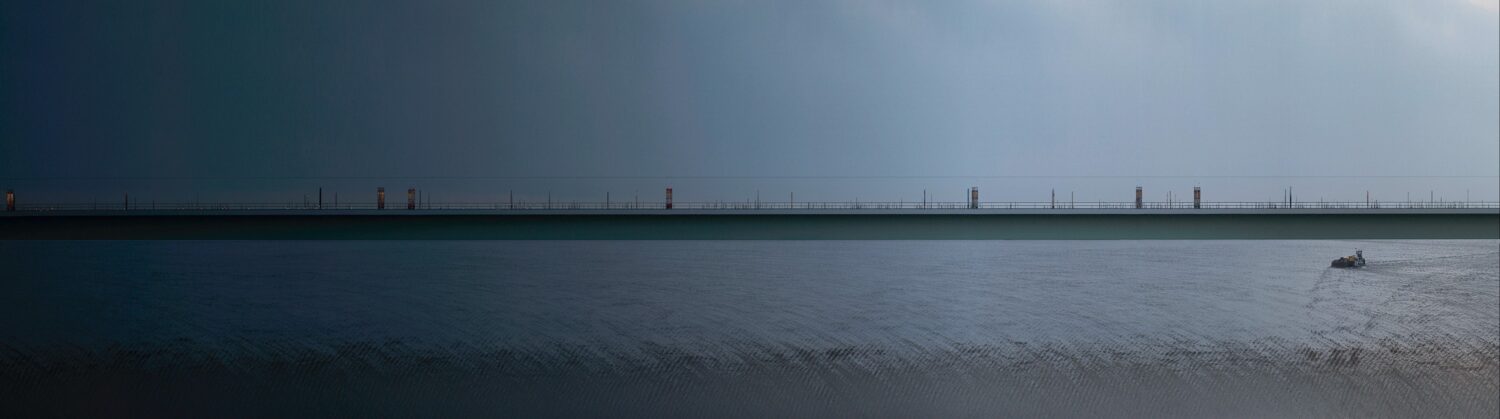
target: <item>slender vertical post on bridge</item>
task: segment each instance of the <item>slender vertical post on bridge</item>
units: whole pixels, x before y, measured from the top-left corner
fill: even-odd
[[[667,187],[665,190],[665,209],[673,209],[673,188]]]
[[[1055,189],[1051,189],[1051,195],[1050,208],[1055,210],[1056,206],[1056,196]]]
[[[1195,186],[1193,190],[1193,208],[1197,209],[1201,208],[1201,190],[1199,186]]]
[[[124,194],[124,200],[123,209],[128,211],[129,207],[129,197],[128,192]]]
[[[377,209],[385,209],[385,187],[377,187]]]
[[[318,199],[318,204],[317,208],[320,210],[323,209],[323,188],[319,186]]]
[[[16,208],[15,201],[15,197],[13,189],[7,189],[6,194],[6,212],[14,212]]]
[[[1135,189],[1135,208],[1139,209],[1143,207],[1143,191],[1142,187],[1138,186]]]
[[[412,210],[416,209],[416,200],[415,202],[416,188],[409,188],[407,192],[407,209]]]
[[[979,209],[979,191],[976,185],[975,187],[971,187],[969,192],[970,198],[969,208],[974,209]]]

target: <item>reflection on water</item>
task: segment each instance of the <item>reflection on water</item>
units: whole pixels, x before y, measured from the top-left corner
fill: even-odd
[[[997,415],[1266,416],[1497,416],[1500,403],[1500,241],[1334,242],[1330,241],[652,242],[0,242],[0,319],[0,399],[27,401],[0,407],[0,413],[155,414],[193,412],[474,414],[657,416],[993,416]],[[1328,260],[1363,248],[1370,266],[1357,270],[1327,269]]]

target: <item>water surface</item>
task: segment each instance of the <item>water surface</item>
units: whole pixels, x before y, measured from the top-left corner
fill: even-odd
[[[1464,241],[429,241],[210,241],[0,242],[0,318],[0,396],[28,402],[1,408],[18,412],[143,413],[222,412],[229,405],[249,414],[356,413],[581,415],[880,416],[1496,416],[1500,376],[1500,241]],[[1363,249],[1371,264],[1358,270],[1327,268],[1329,259]]]

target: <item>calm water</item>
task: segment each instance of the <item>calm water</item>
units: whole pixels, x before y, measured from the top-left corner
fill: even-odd
[[[0,413],[138,414],[204,413],[256,415],[299,413],[570,416],[1099,416],[1397,416],[1496,417],[1500,408],[1500,242],[1492,241],[896,241],[312,242],[292,241],[0,242],[0,400]],[[1327,269],[1329,260],[1363,248],[1370,266],[1357,270]]]

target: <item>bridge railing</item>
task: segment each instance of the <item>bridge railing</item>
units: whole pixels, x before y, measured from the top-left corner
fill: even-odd
[[[59,203],[17,204],[17,210],[28,212],[63,211],[213,211],[299,210],[376,210],[376,202],[346,202],[337,204],[269,203],[186,203],[124,202],[118,203]],[[796,202],[715,201],[711,202],[675,202],[672,209],[687,210],[832,210],[894,209],[913,210],[936,209],[968,209],[972,206],[967,202],[884,202],[880,201]],[[1500,209],[1500,202],[1214,202],[1201,202],[1197,209],[1468,209]],[[418,204],[415,209],[432,210],[665,210],[664,202],[644,202],[516,201],[512,202],[451,202]],[[1087,209],[1136,209],[1135,202],[979,202],[978,209],[1068,210]],[[1193,202],[1142,202],[1141,209],[1195,209]],[[385,211],[401,211],[407,208],[403,202],[398,205],[386,204]]]

